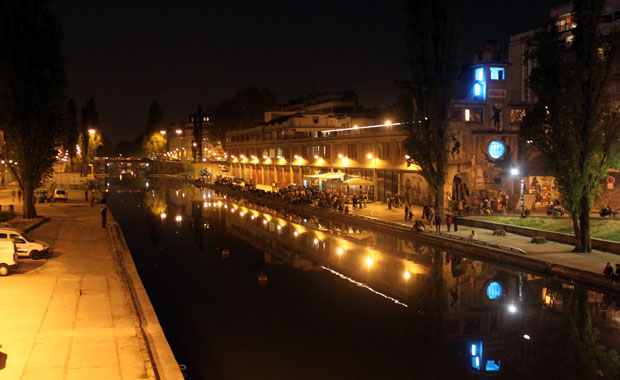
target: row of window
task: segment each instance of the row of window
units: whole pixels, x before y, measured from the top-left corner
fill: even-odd
[[[483,123],[483,107],[451,107],[450,110],[449,121],[464,121],[470,123]],[[520,123],[525,115],[525,108],[510,108],[510,117],[511,123]]]

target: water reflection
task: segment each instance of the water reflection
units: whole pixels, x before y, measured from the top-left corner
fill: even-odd
[[[410,241],[325,220],[304,218],[281,210],[274,210],[237,199],[228,199],[186,184],[170,188],[154,178],[141,200],[145,210],[149,236],[153,247],[161,247],[165,229],[192,231],[195,250],[205,254],[216,247],[221,257],[224,240],[212,240],[218,236],[231,235],[258,249],[263,255],[260,270],[270,275],[280,263],[304,271],[320,271],[367,290],[372,297],[379,297],[405,310],[404,327],[398,337],[384,337],[395,345],[400,359],[398,373],[414,373],[416,378],[450,378],[498,374],[506,378],[546,378],[554,375],[563,378],[615,378],[620,360],[614,349],[618,349],[617,337],[620,318],[617,299],[581,287],[469,258],[456,252],[444,251]],[[225,254],[233,260],[238,253],[233,250]]]

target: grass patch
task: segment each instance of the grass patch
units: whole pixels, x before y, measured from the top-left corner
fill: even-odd
[[[472,218],[491,222],[530,228],[554,232],[573,234],[573,228],[571,219],[567,218],[559,218],[531,216],[524,218],[517,216],[489,216],[485,217],[472,217]],[[590,220],[591,226],[591,234],[592,238],[602,239],[620,242],[620,219],[595,218]]]

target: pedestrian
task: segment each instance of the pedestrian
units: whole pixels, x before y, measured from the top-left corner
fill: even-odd
[[[388,198],[387,202],[388,206],[388,210],[391,210],[392,208],[392,199],[390,198]]]
[[[12,201],[15,202],[15,197],[16,193],[14,189],[10,191],[12,192],[11,193]]]
[[[85,202],[88,202],[88,190],[86,189],[84,193],[85,198]]]
[[[436,231],[439,232],[440,232],[440,228],[442,221],[441,215],[439,214],[438,213],[435,217]]]
[[[18,189],[18,194],[17,192],[18,196],[18,201],[22,201],[22,193],[21,189]]]
[[[477,236],[474,230],[472,230],[471,234],[469,236],[469,241],[472,242],[475,240],[477,240]]]
[[[614,280],[613,279],[614,272],[612,267],[608,261],[603,272],[606,278],[610,280]]]
[[[101,210],[101,215],[102,227],[104,228],[106,227],[107,215],[107,208],[105,205]]]
[[[427,217],[428,209],[427,205],[424,205],[423,208],[422,215],[422,219],[426,219]]]
[[[447,215],[446,218],[447,231],[450,232],[450,228],[452,223],[452,219],[450,215]]]
[[[409,209],[408,205],[405,205],[404,212],[405,216],[405,220],[407,220],[409,213]]]
[[[410,209],[408,216],[408,220],[411,221],[412,221],[413,217],[413,215],[414,215],[412,211]]]
[[[616,270],[615,268],[615,273],[613,277],[613,279],[617,281],[620,280],[620,264],[615,264]]]
[[[452,220],[454,227],[454,232],[457,232],[458,230],[458,211],[454,216]]]

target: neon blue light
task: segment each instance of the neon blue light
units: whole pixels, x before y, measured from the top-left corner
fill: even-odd
[[[472,356],[476,356],[476,346],[477,345],[473,344],[471,346],[471,354]]]
[[[504,74],[505,73],[504,68],[495,67],[491,67],[490,70],[490,79],[493,80],[504,80],[505,77]]]
[[[471,352],[472,362],[471,366],[476,369],[480,371],[480,363],[482,355],[482,341],[478,341],[470,343],[471,347]]]
[[[502,294],[502,288],[500,284],[496,282],[492,282],[488,285],[487,290],[487,296],[490,300],[494,300],[499,298]]]
[[[474,85],[473,90],[474,97],[479,98],[486,99],[486,83],[485,79],[484,68],[478,68],[474,70],[474,79],[475,81]]]
[[[486,371],[491,372],[500,370],[500,362],[498,359],[497,361],[493,360],[487,360],[486,363]]]
[[[472,367],[478,370],[480,370],[480,357],[477,356],[472,358]]]
[[[478,83],[477,82],[474,86],[474,95],[476,96],[480,96],[482,92],[482,86]]]
[[[476,69],[475,70],[475,80],[478,81],[483,82],[484,80],[484,68],[478,68]]]
[[[488,149],[489,154],[493,159],[497,159],[503,156],[505,152],[505,148],[504,144],[500,141],[495,140],[490,143]]]

